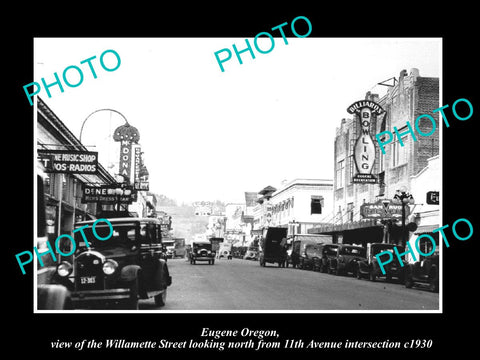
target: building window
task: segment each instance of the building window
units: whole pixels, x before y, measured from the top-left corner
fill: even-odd
[[[321,214],[322,212],[323,200],[324,202],[323,196],[318,196],[312,195],[311,198],[311,214]]]
[[[378,174],[379,192],[378,196],[383,196],[385,193],[385,186],[386,188],[385,179],[385,171],[383,171]]]
[[[379,159],[379,163],[378,161],[379,166],[379,170],[378,170],[380,173],[385,171],[385,154],[382,153],[380,149],[380,153],[378,157]],[[384,139],[384,138],[382,138],[381,140],[383,143]]]
[[[344,186],[345,172],[345,160],[342,160],[337,163],[336,176],[336,189],[341,188]]]
[[[401,140],[403,144],[403,147],[401,144],[398,139],[398,138],[393,142],[392,149],[392,167],[396,167],[404,164],[407,163],[408,157],[408,152],[410,140],[409,141],[410,137],[407,135],[401,137]],[[406,128],[406,127],[398,131],[400,133],[405,132]]]
[[[354,214],[354,203],[352,202],[347,204],[347,221],[352,222],[353,222]]]

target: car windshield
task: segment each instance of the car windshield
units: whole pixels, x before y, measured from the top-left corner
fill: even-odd
[[[209,243],[194,243],[193,246],[193,248],[197,250],[201,249],[205,249],[210,250],[212,249],[212,245]]]
[[[320,248],[318,246],[312,245],[307,245],[306,248],[306,254],[310,256],[318,256],[320,253]]]
[[[84,248],[88,246],[86,245],[82,233],[84,233],[90,247],[94,248],[117,247],[129,247],[133,245],[136,239],[138,239],[139,227],[137,223],[123,223],[121,224],[112,224],[113,229],[113,233],[111,237],[105,240],[101,240],[96,237],[91,226],[85,228],[81,231],[75,231],[74,236],[75,240],[79,248]],[[107,225],[96,224],[95,231],[100,238],[107,238],[111,232],[111,228]]]
[[[324,249],[324,253],[327,255],[336,255],[338,246],[326,246]]]
[[[404,251],[404,248],[401,246],[390,244],[374,244],[376,245],[372,245],[371,251],[372,255],[375,255],[381,252],[386,251],[391,251],[393,254],[394,250],[394,247],[396,247],[398,252],[401,253],[405,252]]]
[[[366,249],[361,247],[342,247],[340,251],[340,254],[345,255],[352,255],[364,257],[366,256]]]

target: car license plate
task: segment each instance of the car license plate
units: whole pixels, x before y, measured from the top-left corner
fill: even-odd
[[[80,278],[81,282],[81,284],[92,284],[96,283],[96,276],[91,276],[87,277],[82,277]]]

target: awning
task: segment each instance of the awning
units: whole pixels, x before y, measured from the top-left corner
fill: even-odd
[[[347,231],[360,229],[374,227],[382,227],[384,226],[375,219],[370,219],[366,220],[341,224],[329,224],[321,225],[311,229],[309,229],[306,231],[310,234],[332,234]]]
[[[433,231],[434,230],[440,227],[438,224],[433,224],[435,225],[424,225],[418,226],[417,230],[413,233],[415,234],[419,234],[432,233]]]

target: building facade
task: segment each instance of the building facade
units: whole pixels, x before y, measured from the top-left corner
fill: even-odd
[[[323,224],[331,223],[333,219],[333,181],[328,179],[295,179],[289,182],[285,182],[278,190],[272,187],[268,187],[259,192],[260,197],[257,204],[253,210],[253,229],[256,235],[260,235],[263,228],[271,226],[288,228],[288,236],[303,234],[307,234],[308,230]]]
[[[336,130],[334,145],[334,216],[332,225],[315,229],[312,233],[328,233],[335,236],[334,241],[350,243],[383,242],[396,243],[405,238],[405,229],[397,217],[389,219],[389,203],[396,203],[395,199],[401,193],[409,193],[417,204],[425,201],[425,190],[414,185],[416,177],[429,165],[429,161],[439,155],[439,117],[431,111],[439,107],[439,78],[421,77],[417,69],[411,69],[409,74],[405,69],[400,72],[399,78],[383,97],[367,92],[364,101],[374,103],[384,110],[370,120],[369,128],[365,129],[363,119],[360,115],[355,113],[352,118],[342,119],[340,125]],[[371,156],[375,158],[371,166],[371,175],[374,180],[361,183],[353,181],[360,171],[358,163],[358,142],[365,133],[371,135],[373,145]],[[428,114],[433,117],[437,131],[426,137],[408,132],[407,121],[413,126],[421,114]],[[371,218],[362,213],[362,204],[381,204],[383,200],[385,204],[385,217]],[[399,140],[396,135],[391,143],[386,145],[384,155],[374,136],[388,130],[395,135],[395,128],[401,136]],[[422,214],[414,213],[415,204],[410,204],[406,210],[406,222],[421,223]],[[431,132],[433,124],[429,119],[422,118],[416,123],[423,134]],[[441,172],[439,176],[432,176],[428,183],[432,190],[441,188]],[[362,154],[362,159],[368,159],[367,155]]]
[[[46,224],[46,237],[40,238],[37,247],[40,252],[47,250],[46,241],[50,242],[52,249],[56,249],[55,244],[56,238],[62,234],[72,234],[73,226],[76,221],[96,218],[101,208],[97,203],[82,203],[83,186],[89,184],[108,185],[116,183],[115,178],[98,163],[96,174],[84,174],[64,172],[60,173],[49,172],[44,161],[39,157],[36,166],[36,173],[42,178],[44,194],[37,194],[37,196],[44,196]],[[87,151],[87,149],[44,102],[38,97],[37,106],[37,125],[36,130],[37,150],[52,151]],[[40,283],[48,281],[41,278],[42,274],[49,272],[46,266],[38,271]],[[60,243],[61,248],[66,254],[71,242]],[[53,261],[49,256],[42,260],[47,265],[53,265]],[[57,253],[56,258],[61,260],[61,256]],[[38,227],[44,224],[37,224]]]

